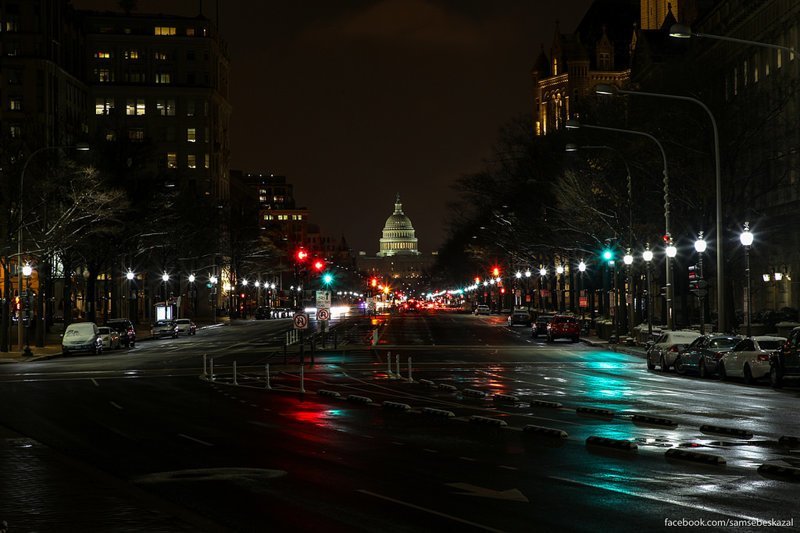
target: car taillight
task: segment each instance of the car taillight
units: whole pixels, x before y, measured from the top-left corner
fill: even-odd
[[[667,351],[670,352],[676,353],[679,352],[679,349],[677,345],[673,345],[669,347]]]
[[[756,358],[757,361],[769,361],[770,359],[770,355],[767,353],[759,353]]]

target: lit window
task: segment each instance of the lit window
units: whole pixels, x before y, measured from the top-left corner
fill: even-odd
[[[189,36],[194,36],[195,34],[195,28],[193,27],[190,27],[186,28],[186,35]]]
[[[146,111],[145,100],[143,99],[128,99],[126,105],[126,115],[132,116],[135,115],[140,116],[145,115]]]
[[[167,158],[167,168],[172,169],[177,169],[177,154],[173,152],[170,152],[166,154]]]
[[[169,58],[166,52],[155,51],[154,56],[155,60],[161,61],[165,61]]]
[[[100,97],[96,99],[96,115],[109,115],[114,108],[114,98]]]
[[[21,111],[22,109],[22,97],[20,96],[14,96],[9,98],[9,110],[16,111]]]
[[[108,141],[115,141],[116,139],[116,134],[114,130],[105,130],[105,140]]]
[[[5,24],[5,31],[10,32],[14,32],[18,31],[18,24],[17,17],[12,15],[8,15]]]
[[[156,100],[156,106],[158,113],[162,116],[175,116],[175,100]]]
[[[126,50],[123,54],[124,58],[127,60],[135,60],[139,59],[139,54],[138,50]]]
[[[272,221],[273,219],[273,215],[269,214],[265,214],[264,216],[264,220],[268,221]]]
[[[171,77],[170,73],[156,73],[155,78],[155,83],[160,84],[167,84],[171,83]]]
[[[197,167],[196,162],[196,155],[192,154],[188,154],[187,157],[187,167],[191,169],[195,169]]]
[[[158,36],[172,36],[176,35],[176,28],[174,27],[156,26],[154,29],[154,34]]]
[[[783,51],[779,49],[778,51],[777,49],[777,67],[778,69],[782,68],[782,57]]]
[[[17,124],[12,124],[9,128],[9,134],[11,138],[15,138],[16,139],[21,138],[22,135],[21,126]]]
[[[206,153],[204,156],[204,167],[205,169],[209,169],[210,167],[210,155]]]
[[[753,57],[753,81],[754,83],[758,83],[759,79],[759,61],[760,57],[757,52]]]
[[[194,128],[187,128],[187,142],[192,142],[192,143],[196,142],[196,129]]]
[[[135,142],[140,142],[144,141],[144,130],[141,128],[132,128],[128,130],[128,137],[130,141]]]
[[[111,53],[107,51],[96,51],[94,55],[95,59],[111,59]]]
[[[105,83],[114,81],[112,70],[104,68],[102,69],[95,69],[96,78],[98,82]]]

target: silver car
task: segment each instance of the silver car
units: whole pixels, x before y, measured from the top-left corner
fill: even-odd
[[[176,338],[178,334],[178,328],[174,320],[159,320],[153,324],[151,328],[151,334],[153,338],[169,337]]]
[[[696,339],[701,336],[699,332],[691,331],[665,331],[647,351],[647,366],[648,370],[654,370],[656,365],[660,366],[661,371],[666,372],[672,367],[679,352],[690,344]]]

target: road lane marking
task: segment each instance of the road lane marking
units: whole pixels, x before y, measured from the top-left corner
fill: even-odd
[[[641,498],[654,501],[660,503],[665,503],[688,508],[735,518],[743,520],[754,521],[760,520],[761,518],[738,514],[725,512],[716,507],[693,504],[684,502],[670,498],[665,495],[652,495],[642,494],[621,488],[614,488],[604,485],[597,485],[587,482],[554,476],[548,476],[548,478],[566,483],[603,490]]]
[[[118,404],[112,401],[110,401],[110,404],[114,407],[119,410],[123,410],[123,407],[122,407]]]
[[[515,471],[520,469],[516,467],[505,465],[498,465],[498,468]]]
[[[474,458],[462,456],[458,458],[458,459],[469,462],[474,462],[477,460]]]
[[[97,387],[101,386],[99,384],[94,378],[90,378],[93,383],[96,387]]]
[[[213,447],[214,445],[205,441],[196,438],[180,433],[178,436],[209,447]]]
[[[357,489],[357,492],[368,495],[421,511],[445,518],[480,529],[499,533],[501,530],[488,526],[443,513],[435,510],[420,506],[362,489]]]

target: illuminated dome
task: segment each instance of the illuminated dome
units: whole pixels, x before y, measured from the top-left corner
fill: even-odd
[[[417,240],[413,226],[410,220],[403,212],[399,194],[398,192],[395,204],[395,209],[392,215],[387,218],[380,241],[380,250],[377,254],[378,257],[387,257],[397,255],[421,255],[417,248]]]

